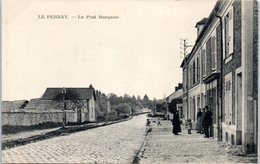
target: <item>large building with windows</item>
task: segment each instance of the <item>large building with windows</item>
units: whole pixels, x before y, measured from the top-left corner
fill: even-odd
[[[208,18],[204,18],[196,24],[198,35],[194,46],[190,53],[185,57],[181,65],[183,72],[183,103],[184,119],[190,119],[196,124],[196,115],[198,108],[202,108],[207,105],[213,114],[212,123],[210,130],[210,134],[214,139],[226,142],[235,145],[242,145],[243,151],[246,153],[256,152],[257,146],[257,103],[258,87],[257,83],[258,63],[258,6],[257,1],[225,0],[227,1],[218,0]]]

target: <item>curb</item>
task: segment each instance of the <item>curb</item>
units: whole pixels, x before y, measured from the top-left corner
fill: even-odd
[[[147,129],[144,140],[139,150],[137,152],[136,150],[136,155],[135,155],[133,160],[132,163],[135,164],[139,164],[140,160],[142,157],[144,153],[145,149],[146,145],[147,147],[148,140],[150,136],[152,129],[152,128],[148,129]]]
[[[73,133],[82,131],[90,129],[114,124],[122,122],[127,121],[133,118],[134,117],[130,117],[126,119],[124,119],[100,123],[93,124],[89,124],[76,126],[70,126],[46,133],[41,135],[37,135],[21,139],[16,140],[8,141],[2,143],[2,150],[10,149],[11,148],[24,145],[35,142],[56,137],[68,135]]]

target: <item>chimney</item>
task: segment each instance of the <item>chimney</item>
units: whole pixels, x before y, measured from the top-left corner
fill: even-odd
[[[197,28],[197,36],[199,36],[204,27],[204,26],[206,23],[208,19],[206,18],[204,18],[198,22],[197,23],[195,27]]]

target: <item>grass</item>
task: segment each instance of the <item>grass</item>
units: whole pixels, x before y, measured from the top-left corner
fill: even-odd
[[[6,135],[7,134],[16,134],[20,132],[24,132],[36,130],[48,129],[62,126],[62,123],[46,122],[42,123],[41,123],[37,125],[25,126],[14,126],[6,125],[2,126],[2,134]]]

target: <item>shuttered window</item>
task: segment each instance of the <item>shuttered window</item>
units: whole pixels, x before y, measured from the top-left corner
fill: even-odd
[[[196,65],[197,69],[197,80],[195,81],[199,81],[200,75],[200,64],[199,60],[200,62],[199,57],[198,55],[197,60],[197,67]]]
[[[228,13],[225,18],[225,42],[226,40],[225,48],[226,46],[225,50],[225,54],[226,58],[230,56],[233,52],[234,48],[234,44],[233,41],[234,43],[233,33],[234,29],[233,25],[234,21],[232,20],[234,20],[233,5],[232,7]]]
[[[215,70],[217,66],[217,62],[216,49],[216,37],[215,32],[214,30],[213,35],[211,38],[211,60],[212,70]]]
[[[225,76],[225,97],[224,101],[225,101],[224,105],[225,111],[224,109],[225,113],[225,121],[227,124],[231,124],[232,118],[232,73],[231,73]]]
[[[203,49],[201,50],[202,64],[202,75],[205,76],[206,76],[206,56],[205,49]]]

